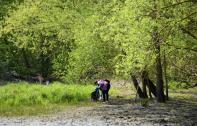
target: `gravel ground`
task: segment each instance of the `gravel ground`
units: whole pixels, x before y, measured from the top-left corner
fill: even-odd
[[[73,107],[68,109],[61,112],[55,113],[52,115],[35,116],[13,117],[0,117],[0,126],[197,126],[197,106],[196,102],[188,101],[174,100],[170,101],[166,104],[157,103],[153,101],[146,107],[139,106],[139,104],[135,104],[134,101],[129,100],[125,99],[116,98],[107,103],[104,103],[98,106],[90,107]]]
[[[135,97],[135,93],[128,91],[128,89],[132,90],[132,87],[128,85],[123,85],[122,86],[123,82],[116,82],[118,83],[113,82],[113,87],[118,87],[121,93],[116,97],[112,99],[107,103],[101,103],[96,106],[86,107],[70,107],[63,111],[49,115],[35,116],[10,117],[0,117],[0,126],[197,126],[197,103],[196,90],[184,92],[176,92],[179,94],[185,94],[185,96],[192,95],[189,99],[181,99],[180,98],[172,99],[166,103],[158,103],[153,100],[148,103],[146,107],[140,106],[140,102],[136,103],[134,100],[124,99],[128,96],[131,96]]]

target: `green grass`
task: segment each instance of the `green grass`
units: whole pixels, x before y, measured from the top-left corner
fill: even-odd
[[[183,82],[171,81],[169,83],[169,88],[172,89],[187,89],[191,87],[192,87],[192,85],[188,83]]]
[[[173,89],[169,90],[169,94],[171,98],[176,99],[181,99],[185,100],[196,101],[197,99],[196,94],[197,96],[197,87],[193,87],[195,88],[183,89]]]
[[[97,103],[90,102],[90,93],[96,88],[92,85],[80,85],[75,84],[69,85],[57,83],[54,83],[47,86],[46,85],[34,84],[30,84],[23,82],[19,83],[11,83],[0,87],[0,116],[25,115],[33,115],[50,113],[56,111],[60,111],[66,107],[66,106],[70,106],[83,105],[81,106],[90,105],[94,105]],[[112,95],[116,93],[116,90],[112,89],[110,92]]]

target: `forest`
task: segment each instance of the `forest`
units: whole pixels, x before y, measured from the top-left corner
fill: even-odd
[[[112,105],[107,109],[112,109],[113,105],[117,107],[123,103],[134,104],[138,106],[133,110],[140,111],[138,104],[146,110],[150,107],[164,112],[163,104],[170,110],[176,110],[176,105],[180,109],[184,109],[185,114],[191,115],[190,121],[186,120],[187,116],[180,116],[176,122],[170,122],[169,119],[160,119],[160,121],[154,122],[154,125],[184,125],[193,126],[197,123],[194,118],[197,118],[197,58],[197,0],[0,0],[0,107],[0,116],[27,115],[33,115],[36,113],[45,113],[47,111],[62,111],[67,104],[76,106],[79,102],[83,106],[93,106],[96,108],[106,106],[99,102],[92,102],[88,101],[89,95],[94,88],[94,82],[99,79],[107,79],[111,80],[112,88],[109,93],[112,100],[107,105]],[[97,120],[95,124],[91,122],[87,123],[75,124],[78,125],[113,125],[111,126],[123,125],[122,123],[107,123]],[[147,121],[138,124],[140,125],[153,125],[150,120],[143,119]],[[128,106],[124,106],[120,111],[130,111],[129,109],[125,110]],[[5,125],[15,125],[10,122],[6,122],[4,118]],[[126,96],[121,96],[126,92],[132,92]],[[128,116],[123,114],[120,119],[123,119]],[[60,125],[55,122],[48,125]],[[85,109],[80,112],[87,114]],[[69,126],[71,123],[61,125]],[[137,125],[128,123],[124,125]],[[77,111],[73,107],[71,111]],[[181,106],[183,102],[186,107]],[[163,116],[163,114],[158,114],[158,116]],[[116,113],[118,116],[122,113]],[[98,116],[97,112],[94,116]],[[130,99],[134,101],[127,101]]]

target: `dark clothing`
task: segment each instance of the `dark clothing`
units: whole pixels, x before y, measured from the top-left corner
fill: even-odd
[[[108,92],[111,86],[110,83],[107,83],[107,90]]]
[[[108,102],[109,96],[109,90],[111,85],[108,83],[107,85],[106,96]]]
[[[106,97],[107,95],[107,102],[109,98],[109,90],[107,90],[106,95],[107,93]]]
[[[102,95],[104,103],[107,99],[108,102],[109,98],[109,90],[111,86],[110,83],[110,81],[106,79],[106,81],[105,79],[103,83],[106,87],[105,86],[105,90],[102,90]]]
[[[110,81],[106,79],[106,80],[103,81],[107,82],[107,89],[109,92],[110,86],[111,88]]]
[[[104,103],[107,99],[108,102],[108,96],[109,98],[108,91],[106,90],[102,90],[102,95]]]
[[[98,101],[100,95],[99,92],[99,87],[96,87],[95,92],[94,90],[91,94],[91,99],[94,101]]]

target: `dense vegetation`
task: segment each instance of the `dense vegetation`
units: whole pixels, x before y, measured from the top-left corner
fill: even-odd
[[[10,84],[6,86],[4,86],[0,89],[1,95],[1,99],[0,97],[1,103],[1,105],[8,106],[6,107],[13,106],[21,106],[19,105],[25,106],[39,104],[57,103],[74,102],[83,101],[89,99],[89,95],[91,92],[93,88],[93,86],[77,85],[69,85],[53,84],[49,86],[37,85],[32,85],[25,83],[20,83],[20,85],[14,84]]]
[[[157,99],[160,103],[165,101],[164,91],[164,81],[167,89],[167,82],[184,83],[191,87],[197,80],[197,24],[196,26],[197,13],[196,9],[197,5],[195,0],[154,0],[150,1],[144,0],[54,0],[35,0],[31,1],[27,0],[7,0],[5,1],[0,1],[0,76],[1,80],[10,80],[10,76],[22,76],[24,78],[28,76],[35,76],[39,74],[46,78],[58,78],[68,82],[81,82],[99,78],[111,78],[118,77],[126,79],[131,78],[138,90],[140,97],[148,97],[146,91],[146,86],[148,86],[153,94],[157,92]],[[141,79],[143,83],[143,88],[138,88],[137,78]],[[148,84],[153,84],[152,87]]]
[[[75,84],[65,85],[57,82],[49,85],[30,84],[25,82],[21,82],[19,83],[10,83],[0,88],[0,115],[19,115],[32,114],[47,113],[47,111],[51,111],[53,112],[56,110],[62,110],[60,109],[65,107],[63,106],[78,105],[91,105],[90,101],[90,94],[94,88],[94,86],[92,85],[79,85]],[[110,92],[111,95],[114,95],[117,91],[113,88]]]

